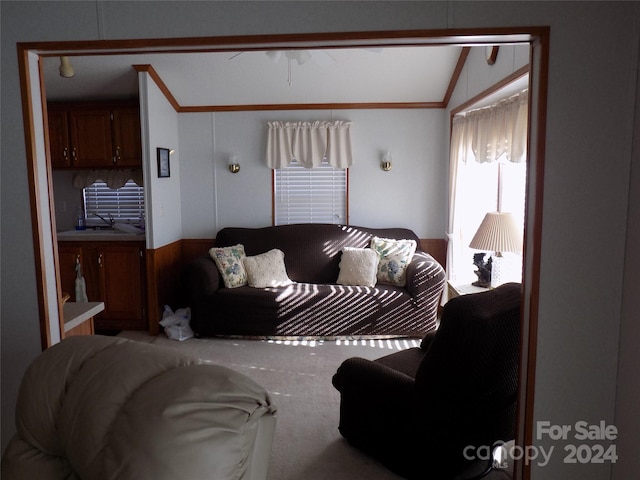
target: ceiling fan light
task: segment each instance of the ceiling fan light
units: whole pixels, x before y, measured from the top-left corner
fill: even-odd
[[[296,52],[295,57],[298,64],[301,65],[305,63],[311,59],[311,55],[308,51],[304,50],[300,50]]]
[[[69,57],[65,56],[60,56],[60,63],[59,72],[61,77],[67,78],[71,78],[75,76],[75,72],[70,62]]]
[[[278,62],[281,57],[282,57],[283,52],[280,50],[270,50],[265,52],[268,57],[274,62]]]

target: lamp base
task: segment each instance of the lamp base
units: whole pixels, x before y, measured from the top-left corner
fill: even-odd
[[[474,272],[478,278],[476,282],[472,283],[472,285],[487,288],[492,285],[492,258],[490,254],[482,253],[478,253],[473,255],[473,263],[477,268]],[[487,259],[485,262],[485,257]]]

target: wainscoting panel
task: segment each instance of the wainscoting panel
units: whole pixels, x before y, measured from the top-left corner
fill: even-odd
[[[446,269],[446,261],[447,241],[444,239],[420,239],[421,246],[422,250],[428,253]]]
[[[183,264],[185,265],[196,258],[203,255],[207,254],[210,248],[214,246],[215,239],[182,239],[182,256]]]
[[[179,292],[179,283],[183,265],[182,254],[182,241],[178,241],[159,248],[147,250],[147,263],[148,307],[149,333],[156,336],[160,330],[159,322],[162,317],[162,310],[165,305],[173,305]]]

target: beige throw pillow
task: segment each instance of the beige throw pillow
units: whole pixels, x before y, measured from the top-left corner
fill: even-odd
[[[379,259],[379,255],[373,250],[369,248],[361,248],[345,247],[342,252],[341,258],[339,266],[340,270],[337,283],[342,285],[374,287],[376,283]]]
[[[288,277],[284,261],[284,253],[278,249],[273,249],[265,253],[259,255],[246,257],[244,259],[244,266],[247,273],[248,283],[249,287],[261,288],[281,286],[289,285],[293,283]]]

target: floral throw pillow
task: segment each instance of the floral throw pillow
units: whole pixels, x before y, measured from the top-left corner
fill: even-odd
[[[209,253],[222,276],[225,287],[230,288],[236,288],[247,284],[247,275],[243,263],[243,261],[246,256],[243,244],[236,244],[238,245],[227,247],[215,247],[210,249]]]
[[[398,286],[406,286],[406,268],[411,261],[418,245],[415,240],[409,240],[405,239],[401,240],[373,237],[371,241],[371,248],[377,252],[380,257],[377,273],[377,278],[379,282]]]

